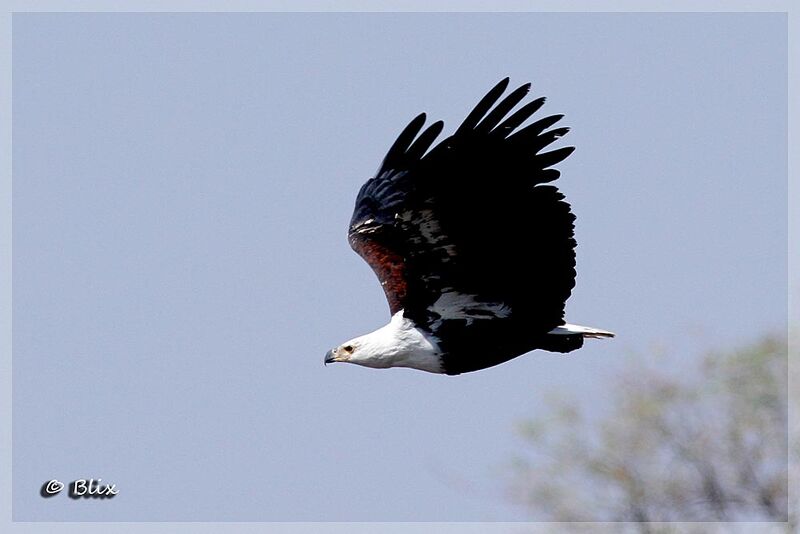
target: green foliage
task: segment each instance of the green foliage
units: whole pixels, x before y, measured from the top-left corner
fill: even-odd
[[[613,403],[604,415],[590,422],[579,403],[566,399],[554,400],[548,419],[522,422],[518,432],[526,444],[525,453],[514,459],[511,484],[512,499],[530,508],[537,519],[564,521],[788,521],[787,469],[787,340],[772,335],[736,352],[706,354],[694,373],[668,374],[652,363],[638,363],[627,368],[614,385]]]

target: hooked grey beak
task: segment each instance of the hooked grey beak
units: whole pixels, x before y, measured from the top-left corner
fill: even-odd
[[[325,354],[324,363],[326,365],[329,363],[333,363],[336,361],[334,357],[334,349],[331,349]]]

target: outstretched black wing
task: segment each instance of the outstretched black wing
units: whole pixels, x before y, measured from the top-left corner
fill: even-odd
[[[368,262],[382,283],[392,314],[404,309],[404,315],[434,333],[448,321],[471,322],[515,318],[527,324],[532,334],[545,333],[563,323],[564,305],[574,286],[575,262],[572,213],[555,186],[545,185],[559,177],[559,171],[550,168],[573,152],[572,146],[545,152],[541,151],[568,131],[567,127],[550,129],[562,116],[549,116],[519,128],[544,102],[544,98],[536,99],[511,112],[528,94],[530,83],[520,87],[498,102],[508,85],[508,77],[496,85],[476,106],[453,135],[428,151],[443,126],[439,121],[422,131],[426,115],[420,114],[404,129],[387,154],[378,174],[360,188],[348,235],[352,248]]]

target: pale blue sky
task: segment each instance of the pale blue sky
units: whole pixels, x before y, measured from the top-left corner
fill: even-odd
[[[601,406],[627,353],[665,343],[688,358],[700,347],[732,346],[786,326],[786,16],[776,14],[260,14],[17,14],[13,18],[14,519],[19,520],[515,520],[529,517],[503,501],[503,466],[520,446],[512,431],[518,419],[542,414],[548,390],[570,391]],[[575,153],[562,164],[560,185],[577,213],[578,284],[567,307],[569,320],[617,331],[616,341],[591,344],[567,357],[536,352],[493,369],[458,377],[321,365],[323,353],[331,346],[383,324],[389,317],[380,287],[367,265],[350,250],[344,237],[355,195],[405,123],[422,110],[452,130],[486,90],[505,75],[549,98],[544,113],[565,113]],[[95,476],[118,485],[120,497],[103,502],[38,497],[39,486],[51,477],[66,481]]]

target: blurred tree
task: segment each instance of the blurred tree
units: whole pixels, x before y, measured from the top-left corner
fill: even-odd
[[[557,400],[549,420],[527,421],[519,429],[527,445],[525,454],[514,460],[511,489],[513,499],[535,511],[537,517],[558,521],[640,521],[640,531],[649,532],[648,521],[788,521],[787,470],[788,415],[787,410],[787,340],[777,337],[769,337],[733,353],[711,353],[703,358],[696,373],[670,374],[648,363],[628,367],[618,380],[610,409],[591,421],[574,401]]]

